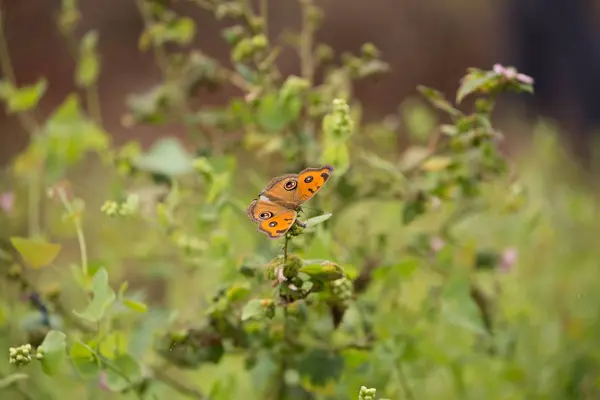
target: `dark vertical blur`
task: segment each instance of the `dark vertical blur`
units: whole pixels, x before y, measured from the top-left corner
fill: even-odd
[[[600,128],[600,113],[597,97],[600,93],[600,51],[599,30],[595,20],[593,2],[586,0],[509,0],[508,19],[509,48],[513,55],[517,67],[525,73],[534,77],[536,94],[530,100],[534,106],[535,112],[555,119],[561,122],[572,138],[577,152],[584,157],[589,156],[589,141],[594,129]]]

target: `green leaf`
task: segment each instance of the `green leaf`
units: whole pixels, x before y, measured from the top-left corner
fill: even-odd
[[[468,277],[455,273],[445,286],[442,294],[443,302],[442,313],[446,320],[450,323],[477,334],[484,334],[486,333],[480,313],[470,294],[470,283]]]
[[[464,98],[473,93],[481,89],[497,78],[497,75],[492,71],[486,73],[482,75],[474,75],[476,74],[467,75],[466,79],[464,79],[457,93],[456,100],[459,104]]]
[[[0,89],[0,97],[6,102],[7,112],[10,114],[29,110],[35,108],[47,90],[48,84],[46,79],[42,78],[35,84],[17,88],[7,82],[2,82]]]
[[[123,305],[132,310],[139,313],[143,313],[147,312],[148,308],[149,307],[145,304],[131,299],[127,298],[123,299]]]
[[[58,175],[63,173],[64,168],[73,165],[82,160],[87,151],[105,151],[109,144],[109,137],[105,131],[88,118],[82,111],[79,98],[76,94],[70,94],[50,117],[45,124],[44,133],[39,139],[41,145],[46,149],[46,164],[50,174]],[[53,175],[51,179],[59,178]]]
[[[400,174],[399,170],[398,170],[394,164],[388,161],[373,153],[366,152],[361,155],[361,157],[364,161],[372,167],[389,173],[395,176]]]
[[[437,120],[436,116],[431,109],[425,106],[421,101],[414,99],[404,100],[401,106],[401,116],[405,124],[409,134],[412,138],[420,141],[424,141],[431,135],[437,124]]]
[[[285,128],[289,121],[288,119],[282,103],[276,94],[271,93],[262,97],[258,106],[257,115],[257,122],[266,132],[278,132]]]
[[[236,302],[244,299],[250,294],[251,288],[249,282],[243,282],[245,283],[240,283],[233,286],[227,291],[227,297],[230,302]]]
[[[57,256],[61,249],[61,245],[41,241],[18,237],[11,237],[11,243],[20,254],[26,263],[30,265],[34,268],[39,268],[47,265],[53,262],[53,261]]]
[[[178,139],[172,138],[164,138],[155,142],[146,153],[142,154],[135,160],[134,165],[138,168],[144,171],[161,174],[172,177],[188,173],[193,171],[192,157],[183,147]]]
[[[178,43],[182,45],[189,44],[194,37],[196,31],[196,27],[193,19],[187,17],[183,17],[175,20],[167,25],[167,29],[162,37],[160,41],[162,42],[171,41]]]
[[[324,222],[331,218],[332,214],[333,213],[327,213],[311,218],[304,222],[307,228],[315,226]]]
[[[95,377],[100,370],[100,362],[91,348],[87,345],[77,340],[71,347],[69,352],[69,356],[75,368],[81,377]]]
[[[102,268],[96,272],[92,281],[93,298],[86,309],[82,312],[73,311],[77,316],[90,322],[97,323],[103,316],[107,308],[112,304],[116,297],[114,292],[109,285],[108,280],[108,272],[103,268]]]
[[[299,271],[308,275],[312,278],[315,278],[322,281],[331,281],[339,279],[344,276],[344,271],[342,267],[332,262],[328,261],[324,261],[318,264],[311,264],[305,265],[299,269]]]
[[[0,380],[0,389],[4,389],[17,382],[21,380],[26,379],[29,377],[27,374],[21,373],[15,373],[7,376],[1,379]]]
[[[424,196],[418,195],[409,200],[404,204],[402,218],[404,225],[407,225],[426,212],[426,202]]]
[[[111,365],[112,368],[106,369],[107,379],[107,384],[110,389],[116,392],[120,392],[139,382],[142,376],[140,364],[133,357],[128,354],[124,354],[118,356],[115,360],[107,361],[107,363]]]
[[[261,317],[264,315],[265,306],[263,305],[264,301],[260,299],[252,299],[243,308],[242,312],[241,321],[245,321],[252,318]]]
[[[397,264],[392,267],[394,269],[399,272],[400,276],[405,277],[403,278],[408,278],[413,275],[413,274],[418,268],[420,264],[419,259],[413,258],[408,258],[401,261]]]
[[[43,357],[41,362],[44,373],[51,376],[56,374],[59,370],[61,364],[66,354],[66,334],[62,332],[54,330],[49,331],[39,349],[41,349],[43,353]]]
[[[76,84],[80,87],[88,87],[97,82],[100,70],[100,62],[97,54],[98,32],[94,30],[91,30],[84,35],[80,45],[80,50],[78,63],[76,73]]]
[[[333,352],[330,352],[324,349],[314,349],[306,353],[301,355],[298,362],[295,366],[302,376],[307,376],[312,384],[318,386],[324,386],[331,381],[337,381],[341,375],[344,365],[344,360],[342,356]]]
[[[418,86],[418,91],[435,107],[453,116],[459,116],[463,114],[460,111],[453,107],[453,105],[448,101],[447,101],[442,93],[436,90],[423,86]]]

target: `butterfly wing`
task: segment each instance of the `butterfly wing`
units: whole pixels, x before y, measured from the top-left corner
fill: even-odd
[[[269,200],[262,195],[261,198],[252,201],[247,209],[247,213],[250,219],[257,223],[259,231],[263,232],[270,238],[275,239],[285,235],[295,222],[297,215],[296,211],[288,209],[276,203]]]
[[[324,185],[333,171],[333,167],[328,165],[317,168],[308,168],[299,173],[297,178],[298,182],[298,191],[300,204],[306,202],[316,194]]]
[[[333,167],[326,165],[326,166],[315,168],[308,168],[297,174],[288,174],[273,179],[259,195],[290,209],[296,209],[302,204],[314,196],[326,182],[333,171]]]

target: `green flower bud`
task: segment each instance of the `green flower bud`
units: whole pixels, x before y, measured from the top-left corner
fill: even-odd
[[[243,16],[244,12],[242,4],[238,3],[230,2],[222,3],[218,5],[215,11],[215,15],[217,19],[232,18],[237,18]]]
[[[268,41],[267,37],[263,34],[255,35],[252,39],[252,44],[254,48],[254,51],[261,51],[268,47]]]
[[[242,62],[246,60],[251,57],[254,53],[254,44],[252,39],[248,38],[243,38],[234,48],[232,52],[232,59],[236,62]]]
[[[239,25],[234,26],[223,29],[221,33],[224,38],[230,45],[234,45],[238,43],[244,36],[246,32],[243,26]]]
[[[319,62],[328,62],[334,59],[334,53],[333,49],[329,46],[324,44],[321,44],[316,47],[315,53],[316,57]]]
[[[264,27],[264,19],[261,17],[254,17],[256,18],[252,18],[249,22],[249,24],[253,32],[260,32]]]
[[[376,393],[376,389],[374,388],[368,388],[364,386],[361,386],[359,394],[359,400],[374,400]]]
[[[364,58],[368,60],[370,60],[381,57],[380,56],[380,51],[374,44],[370,43],[365,43],[361,48],[361,53]]]

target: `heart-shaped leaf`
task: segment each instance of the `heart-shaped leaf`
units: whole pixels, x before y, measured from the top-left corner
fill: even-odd
[[[177,139],[171,138],[165,138],[159,140],[152,145],[148,151],[140,156],[134,163],[136,167],[144,171],[162,174],[168,176],[176,176],[191,172],[193,169],[192,158]]]
[[[112,304],[116,297],[114,292],[108,282],[108,275],[105,269],[101,268],[96,273],[92,281],[93,298],[86,309],[81,312],[73,311],[77,316],[90,322],[95,323],[99,321],[103,316],[107,308]]]
[[[39,349],[44,353],[41,362],[44,373],[51,376],[56,374],[59,370],[61,364],[66,354],[66,334],[60,331],[53,330],[49,331]]]
[[[49,243],[48,242],[18,237],[13,237],[10,239],[12,244],[20,254],[26,263],[34,268],[38,268],[50,264],[56,257],[61,249],[61,245]]]
[[[138,362],[131,356],[127,354],[121,354],[114,361],[110,361],[110,363],[113,368],[106,370],[107,378],[107,384],[110,389],[116,392],[120,392],[139,382],[141,375],[141,368]]]
[[[94,352],[89,346],[84,343],[78,341],[73,344],[69,352],[70,358],[75,368],[81,377],[91,377],[96,375],[100,369],[99,361]]]

